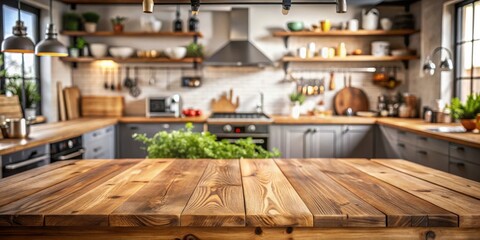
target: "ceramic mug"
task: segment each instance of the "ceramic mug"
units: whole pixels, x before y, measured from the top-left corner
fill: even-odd
[[[389,55],[390,45],[390,43],[385,41],[374,41],[373,43],[372,41],[371,54],[374,56],[385,56]]]
[[[352,19],[348,21],[348,30],[351,31],[358,31],[359,27],[359,21],[356,19]]]
[[[323,32],[327,32],[330,31],[331,27],[331,23],[330,20],[326,19],[327,20],[324,20],[320,22],[321,28],[321,29]]]
[[[391,30],[393,26],[393,22],[388,18],[382,18],[380,21],[381,28],[384,30]]]

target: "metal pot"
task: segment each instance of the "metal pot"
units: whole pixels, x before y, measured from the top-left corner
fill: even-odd
[[[28,138],[30,131],[30,121],[25,119],[26,118],[23,118],[19,119],[7,119],[0,125],[3,137],[6,138]]]

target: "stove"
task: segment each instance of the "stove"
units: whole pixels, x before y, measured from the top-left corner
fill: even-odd
[[[207,120],[208,131],[213,134],[216,135],[218,140],[226,140],[235,143],[238,139],[251,138],[254,143],[268,150],[269,123],[273,120],[263,113],[213,113]]]

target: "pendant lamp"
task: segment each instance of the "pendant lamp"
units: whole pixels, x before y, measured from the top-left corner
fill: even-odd
[[[24,25],[23,21],[21,21],[21,5],[20,0],[18,0],[18,19],[15,26],[13,28],[13,35],[8,37],[2,42],[1,47],[1,52],[14,53],[34,53],[35,46],[31,39],[27,37],[27,29]]]
[[[46,30],[45,35],[45,39],[38,43],[35,48],[35,54],[38,56],[47,56],[60,57],[64,57],[68,56],[68,52],[66,47],[62,43],[57,40],[57,34],[55,26],[53,23],[53,19],[52,14],[53,10],[52,5],[52,0],[50,0],[49,4],[50,22]]]

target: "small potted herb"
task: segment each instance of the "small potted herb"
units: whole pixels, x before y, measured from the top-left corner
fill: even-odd
[[[37,84],[33,81],[25,81],[25,89],[26,101],[25,118],[31,119],[36,117],[36,107],[40,100],[40,96],[38,91]],[[21,100],[22,88],[22,79],[18,76],[14,76],[6,83],[6,90],[12,94],[18,96]]]
[[[124,28],[124,23],[127,19],[126,17],[122,17],[118,16],[116,17],[111,19],[112,24],[114,32],[123,32]]]
[[[97,28],[97,23],[99,22],[100,16],[99,14],[92,12],[85,12],[87,13],[83,13],[82,16],[84,20],[85,21],[84,26],[86,32],[91,33],[95,32]]]
[[[478,94],[473,94],[468,96],[464,105],[459,98],[452,99],[451,103],[450,108],[453,118],[459,119],[463,127],[468,131],[472,131],[476,128],[476,124],[475,120],[476,116],[480,113],[480,94],[476,93]]]
[[[69,13],[65,13],[63,16],[63,29],[69,31],[77,31],[80,29],[80,25],[81,17],[77,13],[71,12]]]
[[[196,43],[192,43],[187,46],[186,45],[187,50],[187,54],[186,57],[195,57],[193,58],[199,57],[203,57],[204,55],[204,49],[202,45]]]
[[[297,92],[295,92],[289,95],[289,96],[291,103],[291,117],[295,118],[296,119],[300,117],[301,110],[301,106],[304,102],[306,99],[305,95],[302,94]]]

